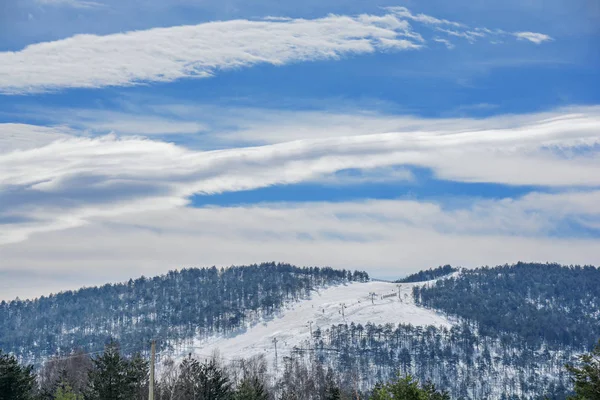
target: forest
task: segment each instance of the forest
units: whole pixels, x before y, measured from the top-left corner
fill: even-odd
[[[475,326],[464,322],[448,328],[431,326],[393,325],[354,324],[333,326],[323,331],[315,332],[311,341],[295,349],[295,356],[305,360],[315,360],[336,370],[352,375],[358,387],[365,389],[373,388],[378,382],[392,379],[399,371],[403,376],[410,375],[424,382],[429,381],[448,392],[453,398],[470,399],[539,399],[564,399],[571,390],[571,383],[563,368],[565,364],[571,362],[579,352],[575,349],[565,347],[562,351],[550,350],[544,346],[532,346],[520,341],[503,341],[492,337],[478,335]]]
[[[22,360],[36,363],[50,356],[77,349],[92,351],[101,350],[109,337],[116,338],[130,352],[142,351],[151,339],[164,338],[161,342],[161,349],[188,338],[206,337],[218,333],[231,333],[248,322],[273,316],[285,303],[307,298],[314,288],[353,281],[366,282],[370,278],[365,272],[313,267],[301,268],[287,264],[263,263],[264,264],[221,268],[183,269],[152,278],[143,277],[124,283],[107,285],[65,292],[33,300],[0,301],[0,349],[15,354]]]
[[[567,346],[579,349],[590,349],[600,336],[600,269],[592,266],[562,266],[558,264],[518,263],[514,265],[480,268],[461,271],[459,276],[439,280],[430,285],[414,287],[413,294],[416,302],[422,306],[435,309],[450,315],[458,317],[475,325],[479,334],[514,342],[514,334],[519,340],[535,346],[547,345],[554,349],[561,349]]]

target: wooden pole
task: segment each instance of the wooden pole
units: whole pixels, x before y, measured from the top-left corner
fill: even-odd
[[[155,340],[152,340],[151,345],[151,350],[150,371],[149,392],[149,400],[154,400],[154,394],[155,372],[155,365],[156,351]]]

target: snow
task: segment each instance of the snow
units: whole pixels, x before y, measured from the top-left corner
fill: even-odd
[[[324,330],[332,325],[353,323],[365,325],[368,321],[376,325],[390,323],[396,324],[401,323],[425,326],[430,325],[451,327],[452,323],[442,315],[430,310],[417,306],[412,299],[412,287],[423,283],[402,283],[400,288],[402,301],[398,300],[398,283],[372,282],[362,283],[349,283],[344,285],[332,286],[315,291],[309,299],[291,303],[277,316],[270,320],[258,323],[231,337],[217,336],[195,341],[183,354],[190,352],[200,357],[212,355],[215,349],[224,360],[247,358],[259,354],[265,354],[270,363],[274,361],[274,346],[273,339],[277,338],[277,348],[279,361],[295,347],[310,338],[310,320],[314,331],[318,327]],[[369,293],[376,293],[372,301]],[[342,316],[342,304],[346,305]],[[381,298],[387,294],[391,297]]]

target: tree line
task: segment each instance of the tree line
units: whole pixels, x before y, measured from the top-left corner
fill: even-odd
[[[438,390],[430,381],[421,384],[410,376],[395,379],[385,383],[380,383],[370,392],[360,392],[332,369],[315,362],[309,365],[288,359],[285,364],[283,373],[275,375],[269,373],[264,355],[225,363],[217,355],[201,360],[190,355],[179,362],[168,360],[164,362],[159,378],[155,381],[154,400],[350,400],[361,399],[384,400],[402,398],[408,400],[445,400],[450,398],[446,392]],[[55,358],[48,361],[36,376],[33,367],[20,365],[15,357],[0,352],[0,400],[149,400],[149,362],[138,355],[127,357],[120,353],[118,342],[108,343],[103,353],[93,357],[81,352],[72,354],[69,358]],[[397,397],[401,392],[404,397]]]
[[[413,274],[409,275],[404,278],[396,280],[395,283],[410,283],[427,281],[435,279],[446,276],[458,271],[458,268],[455,268],[449,265],[445,265],[435,268],[431,268],[427,270],[423,270]]]
[[[385,382],[379,380],[372,390],[360,392],[352,375],[338,372],[315,360],[307,364],[288,356],[282,375],[270,375],[263,355],[224,364],[216,355],[202,361],[190,355],[178,363],[169,359],[156,383],[155,400],[162,400],[402,400],[449,400],[454,397],[444,390],[440,390],[430,381],[420,382],[410,375],[399,375]],[[147,400],[149,391],[148,361],[137,355],[126,357],[122,355],[116,342],[109,342],[103,353],[94,357],[81,353],[77,353],[68,358],[49,360],[37,377],[32,366],[20,365],[14,356],[0,352],[0,400]],[[569,400],[598,400],[600,396],[600,340],[590,353],[579,355],[576,363],[564,365],[575,388]],[[502,397],[508,400],[518,397]],[[530,398],[548,398],[539,396]]]

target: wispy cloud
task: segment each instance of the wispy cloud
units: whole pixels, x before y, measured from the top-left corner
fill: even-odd
[[[450,36],[458,37],[463,38],[472,43],[473,43],[478,39],[482,38],[487,35],[479,31],[472,31],[468,30],[464,31],[459,31],[450,29],[440,28],[436,28],[437,31],[445,33]]]
[[[433,40],[436,42],[444,44],[447,48],[451,50],[451,49],[455,48],[455,45],[453,44],[447,39],[436,37]]]
[[[384,183],[403,181],[413,181],[415,177],[409,169],[405,168],[381,167],[371,169],[359,170],[353,169],[343,170],[313,180],[322,184],[327,184],[335,186],[339,186],[354,185],[368,183]]]
[[[406,19],[423,23],[432,26],[436,31],[444,33],[451,37],[456,37],[463,38],[472,43],[482,38],[491,37],[513,36],[523,40],[527,40],[536,44],[540,44],[544,42],[553,40],[550,36],[545,34],[532,32],[510,32],[500,29],[492,29],[484,27],[477,27],[471,28],[467,25],[459,22],[436,18],[425,14],[414,14],[405,7],[387,7],[386,9],[396,15]],[[438,38],[434,38],[434,41],[446,43],[449,48],[447,40],[443,42]],[[499,44],[501,41],[493,39],[491,44]]]
[[[402,133],[409,137],[413,134],[416,139],[424,132],[430,132],[440,136],[447,134],[452,135],[458,132],[509,132],[513,129],[525,129],[539,125],[543,121],[551,121],[555,119],[586,118],[598,115],[600,107],[581,107],[567,108],[541,113],[492,116],[484,119],[476,118],[424,118],[407,115],[392,115],[353,109],[338,111],[299,111],[256,109],[230,109],[226,111],[204,106],[190,106],[174,104],[157,105],[157,110],[169,110],[180,118],[193,118],[200,114],[213,116],[214,120],[207,124],[213,132],[214,139],[230,146],[274,144],[296,140],[340,137],[381,133]],[[479,103],[474,105],[456,107],[459,115],[463,109],[489,110],[497,106],[485,103]]]
[[[167,82],[186,77],[201,78],[211,77],[218,70],[241,68],[263,63],[281,65],[289,63],[323,59],[333,59],[352,54],[369,53],[391,49],[406,50],[417,49],[421,46],[410,39],[414,36],[408,23],[393,16],[333,16],[311,20],[298,19],[286,21],[260,21],[238,20],[168,28],[160,28],[104,36],[79,35],[60,41],[31,45],[21,51],[0,53],[0,91],[7,93],[33,92],[62,87],[93,87],[134,85],[146,82]]]
[[[53,6],[64,7],[69,7],[81,9],[89,9],[93,8],[104,7],[104,4],[95,1],[83,0],[35,0],[35,2],[41,5]]]
[[[597,127],[600,123],[600,113],[593,109],[547,115],[514,125],[508,122],[503,129],[483,119],[477,129],[469,129],[465,124],[449,128],[307,139],[249,148],[235,148],[217,151],[195,151],[168,143],[137,138],[108,136],[95,139],[80,137],[57,141],[37,148],[0,154],[0,201],[4,206],[0,215],[9,218],[27,217],[27,222],[4,226],[0,236],[0,242],[13,242],[25,239],[32,233],[82,225],[97,218],[184,206],[193,193],[216,193],[254,189],[277,184],[291,184],[319,179],[341,170],[384,168],[395,166],[414,165],[431,169],[438,177],[457,181],[561,187],[600,187],[600,165],[595,154],[573,154],[568,158],[552,149],[567,149],[600,144]],[[320,132],[328,133],[325,126]]]
[[[414,15],[404,8],[393,8],[385,15],[361,15],[355,16],[333,15],[317,19],[297,19],[235,20],[153,29],[100,36],[94,35],[78,35],[62,40],[34,44],[16,52],[0,52],[0,93],[11,94],[30,93],[71,87],[97,88],[108,86],[127,86],[155,82],[168,82],[183,78],[207,78],[222,70],[241,68],[261,64],[281,65],[298,62],[332,59],[359,54],[389,51],[413,50],[423,48],[426,39],[412,28],[411,22],[451,35],[464,37],[471,41],[486,35],[481,28],[470,30],[460,23],[439,19],[421,14]],[[523,32],[517,37],[536,42],[547,35]]]
[[[553,40],[551,37],[545,34],[530,32],[515,32],[513,35],[519,39],[526,40],[536,44],[540,44],[544,42]]]
[[[208,128],[197,120],[183,120],[173,117],[131,112],[106,110],[69,108],[63,109],[44,109],[36,108],[27,114],[34,114],[38,119],[43,118],[49,123],[69,126],[75,129],[85,130],[95,134],[116,133],[120,135],[130,135],[151,136],[158,135],[191,134],[198,133]]]
[[[70,139],[79,132],[66,126],[57,126],[51,127],[12,123],[4,123],[0,125],[0,154],[16,150],[25,150],[32,149],[44,146],[56,141]]]
[[[447,25],[459,28],[467,27],[464,24],[457,22],[444,19],[439,19],[432,16],[420,13],[421,14],[413,14],[410,10],[405,7],[395,6],[397,7],[388,7],[385,9],[403,18],[431,25]]]

